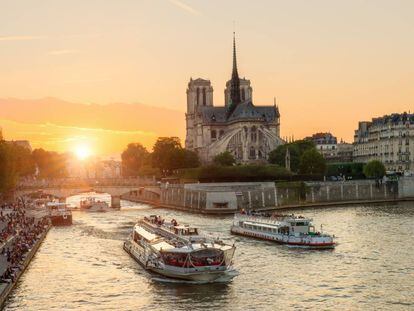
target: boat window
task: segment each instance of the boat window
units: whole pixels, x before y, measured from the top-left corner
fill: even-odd
[[[228,208],[228,202],[223,202],[225,203],[213,203],[213,208]]]

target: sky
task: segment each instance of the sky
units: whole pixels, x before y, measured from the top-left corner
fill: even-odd
[[[345,1],[321,0],[256,0],[40,0],[0,0],[0,124],[7,139],[30,139],[34,146],[60,151],[69,151],[81,143],[90,143],[97,154],[113,154],[121,152],[129,141],[143,142],[149,149],[158,136],[179,136],[184,142],[185,130],[186,88],[190,77],[211,79],[214,90],[214,105],[223,105],[225,83],[231,76],[232,34],[236,30],[239,74],[251,80],[254,105],[272,105],[275,96],[281,113],[281,136],[304,137],[316,132],[327,131],[350,142],[359,121],[395,112],[413,111],[414,53],[414,0],[350,0]],[[97,111],[96,116],[90,111],[91,106]]]

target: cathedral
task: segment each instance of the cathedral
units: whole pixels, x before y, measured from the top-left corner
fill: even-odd
[[[224,106],[213,106],[213,89],[210,81],[199,78],[194,80],[190,79],[187,90],[186,137],[185,145],[186,149],[196,151],[203,163],[211,162],[216,155],[226,151],[230,152],[238,163],[253,163],[267,160],[269,152],[284,143],[280,136],[280,115],[279,110],[275,103],[271,106],[255,106],[252,101],[252,88],[249,80],[239,78],[237,66],[235,38],[233,36],[233,65],[231,78],[226,84],[224,95]]]

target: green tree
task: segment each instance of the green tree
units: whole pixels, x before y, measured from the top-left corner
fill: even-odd
[[[381,161],[375,160],[371,160],[373,161],[370,161],[364,166],[363,171],[365,176],[369,178],[374,178],[379,179],[383,177],[386,173],[386,170],[384,165]]]
[[[314,148],[311,149],[307,150],[302,154],[302,155],[300,159],[300,164],[299,171],[301,174],[320,175],[324,174],[326,170],[326,162],[322,155]]]
[[[177,151],[182,149],[180,141],[178,137],[159,137],[153,147],[152,157],[151,158],[153,167],[159,168],[161,172],[165,175],[170,175],[172,171],[176,166],[177,159],[179,158]]]
[[[290,167],[292,172],[299,172],[300,161],[301,157],[305,151],[316,148],[313,142],[309,140],[299,140],[294,142],[286,144],[279,146],[275,149],[269,153],[269,157],[268,159],[269,163],[274,164],[285,167],[286,148],[289,148],[290,158]]]
[[[193,151],[185,149],[182,149],[180,152],[182,153],[182,157],[181,166],[177,167],[180,168],[195,168],[200,166],[200,161],[197,153]]]
[[[159,168],[163,175],[171,175],[174,170],[181,168],[187,168],[198,167],[200,163],[198,156],[196,153],[182,148],[180,141],[178,137],[159,137],[154,145],[153,150],[151,157],[153,167]]]
[[[214,164],[216,164],[222,166],[233,166],[235,163],[236,162],[234,157],[230,152],[226,151],[215,156],[213,160]]]
[[[143,145],[139,143],[130,143],[125,150],[121,154],[123,173],[124,176],[139,176],[144,166],[148,164],[149,160],[149,153]]]

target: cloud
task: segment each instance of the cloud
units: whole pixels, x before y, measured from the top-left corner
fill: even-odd
[[[193,15],[200,15],[201,13],[197,10],[179,0],[167,0],[171,3],[177,7]]]
[[[17,35],[15,36],[0,36],[0,41],[28,41],[33,40],[44,39],[47,37],[45,36],[33,36],[23,35],[17,36]]]
[[[155,136],[157,135],[153,132],[149,132],[138,130],[118,130],[99,128],[88,128],[73,126],[65,126],[47,122],[43,124],[39,124],[39,126],[44,127],[53,127],[63,129],[68,129],[75,130],[83,132],[88,132],[88,131],[92,132],[96,132],[109,133],[121,135],[140,135],[151,136]]]
[[[71,49],[64,49],[62,50],[53,50],[48,52],[47,54],[50,55],[58,55],[75,54],[80,53],[80,51],[79,50]]]
[[[75,84],[89,84],[100,83],[110,81],[112,81],[108,78],[103,78],[99,79],[86,79],[74,80],[62,81],[64,82],[58,84],[61,84],[66,85],[66,84],[70,85]]]

